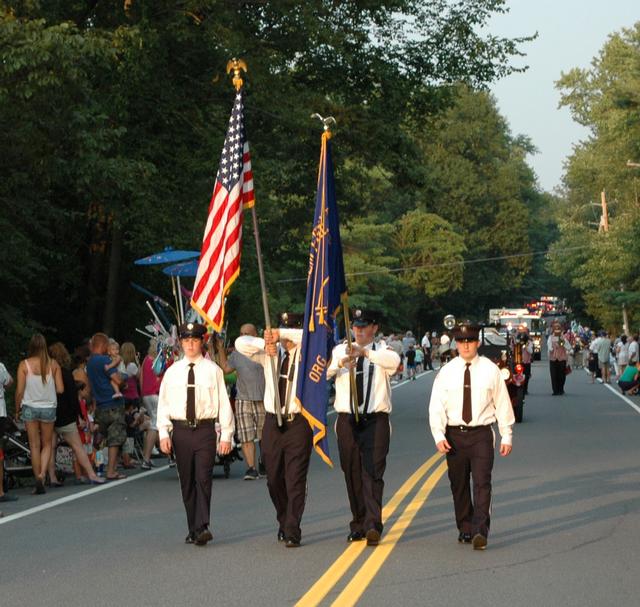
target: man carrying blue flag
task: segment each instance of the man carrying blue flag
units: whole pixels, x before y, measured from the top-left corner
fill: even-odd
[[[390,380],[400,364],[400,356],[382,341],[375,343],[374,338],[378,329],[377,313],[355,309],[352,324],[356,342],[350,345],[346,342],[335,347],[327,373],[328,377],[335,377],[336,396],[334,408],[338,414],[336,429],[341,467],[344,473],[352,516],[347,542],[366,540],[369,546],[378,545],[383,528],[382,517],[383,478],[390,439],[389,415],[392,409]],[[355,368],[355,395],[353,395],[350,374]]]

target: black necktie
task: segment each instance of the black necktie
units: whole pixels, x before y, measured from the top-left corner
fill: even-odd
[[[287,387],[289,367],[289,352],[285,351],[283,355],[281,364],[278,384],[278,388],[281,406],[286,406],[286,402]]]
[[[358,407],[363,406],[364,402],[364,381],[363,383],[364,375],[364,356],[357,357],[356,372],[356,391],[357,395]]]
[[[472,419],[471,385],[470,369],[469,368],[471,363],[465,363],[464,381],[463,392],[463,403],[462,418],[464,422],[468,424]]]
[[[194,363],[189,363],[189,368],[187,382],[187,401],[186,418],[189,423],[195,423],[196,419],[195,404],[195,380]]]

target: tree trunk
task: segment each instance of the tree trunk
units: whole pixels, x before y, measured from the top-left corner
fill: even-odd
[[[107,335],[113,336],[115,328],[117,310],[118,288],[121,260],[122,256],[123,236],[122,229],[117,221],[112,221],[112,234],[109,260],[107,286],[105,298],[103,329]]]

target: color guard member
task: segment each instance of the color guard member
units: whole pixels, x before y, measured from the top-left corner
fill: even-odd
[[[501,437],[500,455],[508,456],[512,449],[512,429],[515,419],[507,388],[498,367],[486,357],[478,356],[479,338],[479,327],[467,321],[455,327],[453,332],[459,355],[441,368],[434,382],[429,407],[430,427],[438,450],[446,455],[460,543],[472,543],[474,549],[482,550],[486,548],[490,522],[491,500],[491,478],[494,456],[494,435],[492,424],[497,421]],[[470,489],[470,477],[473,477],[473,501]]]
[[[313,434],[310,426],[301,413],[299,405],[295,399],[302,335],[301,326],[303,315],[284,312],[281,316],[281,328],[265,331],[264,339],[243,334],[236,339],[235,346],[238,351],[263,365],[265,376],[264,403],[266,414],[262,436],[262,451],[267,474],[267,484],[279,524],[278,541],[285,542],[286,547],[300,547],[301,534],[300,525],[305,505],[307,476],[312,447]],[[279,396],[283,423],[280,428],[277,423],[275,404],[275,392],[277,388]],[[275,358],[278,381],[275,390],[270,359]]]
[[[201,546],[213,539],[209,529],[212,475],[216,454],[216,437],[215,422],[218,417],[221,428],[221,434],[218,452],[222,455],[229,454],[234,430],[234,419],[226,389],[222,370],[212,361],[206,359],[201,355],[206,326],[195,323],[188,323],[180,326],[178,332],[184,357],[169,367],[165,373],[160,387],[157,417],[161,451],[170,456],[173,445],[188,524],[188,534],[184,542]]]
[[[383,529],[381,514],[384,483],[383,479],[390,438],[389,415],[392,409],[390,380],[400,363],[400,356],[383,342],[375,343],[374,337],[378,329],[376,314],[355,310],[352,325],[356,340],[350,348],[345,342],[334,348],[330,365],[327,371],[327,378],[335,376],[336,395],[334,408],[338,414],[336,429],[341,466],[344,473],[349,501],[353,517],[347,542],[366,540],[368,545],[377,545]],[[350,373],[351,368],[355,368],[358,411],[358,422],[352,407]]]

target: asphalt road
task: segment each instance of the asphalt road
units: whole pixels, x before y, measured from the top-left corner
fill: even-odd
[[[340,468],[330,469],[314,455],[309,478],[308,500],[303,523],[303,547],[288,550],[276,541],[277,525],[264,480],[243,482],[244,462],[236,462],[227,481],[216,467],[212,516],[213,543],[203,548],[183,544],[185,523],[175,471],[166,468],[102,488],[65,487],[37,497],[18,489],[19,502],[1,505],[5,516],[0,519],[0,606],[205,605],[422,605],[600,606],[604,605],[637,606],[640,589],[636,558],[640,537],[640,491],[639,448],[640,412],[603,385],[590,385],[588,375],[578,370],[568,377],[565,396],[552,397],[546,363],[536,363],[525,408],[524,423],[516,425],[513,454],[507,458],[496,457],[492,527],[488,550],[479,552],[458,543],[446,473],[426,428],[426,405],[434,374],[395,387],[392,444],[385,477],[386,527],[379,547],[347,546],[349,511]],[[334,439],[330,451],[338,458]]]

